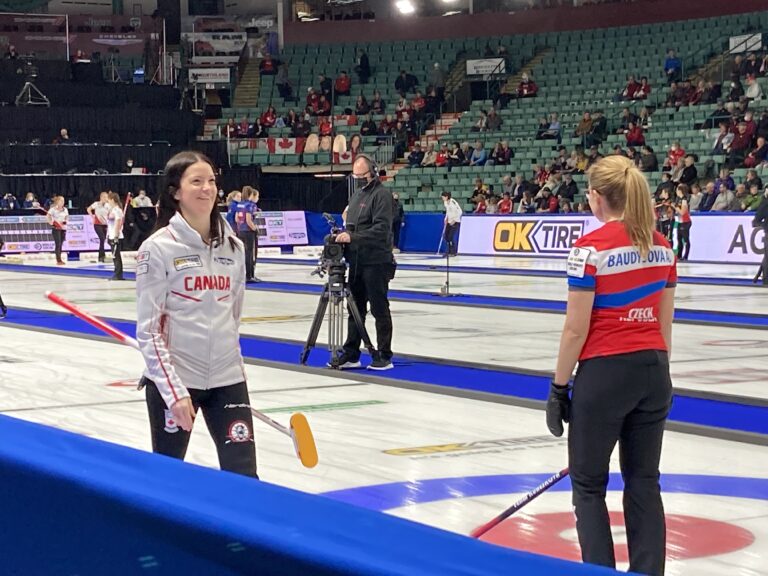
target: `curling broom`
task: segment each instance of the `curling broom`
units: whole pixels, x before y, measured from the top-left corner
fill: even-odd
[[[473,530],[469,535],[473,538],[478,538],[499,524],[504,520],[526,505],[564,478],[569,475],[569,469],[565,468],[549,478],[529,492],[523,497],[503,512],[488,522]]]
[[[292,439],[297,456],[305,467],[312,468],[318,464],[318,455],[314,437],[306,417],[301,413],[295,413],[291,416],[289,427],[284,426],[262,413],[247,405],[238,405],[238,407],[248,407],[254,417],[269,425]],[[99,329],[121,342],[135,349],[140,350],[137,340],[129,336],[102,320],[90,314],[54,293],[48,290],[45,295],[49,300],[65,309],[84,321]],[[226,407],[235,407],[231,404]]]

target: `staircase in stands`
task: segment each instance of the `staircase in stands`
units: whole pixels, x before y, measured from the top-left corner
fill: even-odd
[[[254,107],[258,106],[261,83],[261,78],[259,68],[260,60],[251,60],[246,65],[241,78],[236,88],[233,107]]]
[[[523,72],[527,74],[533,79],[534,83],[536,79],[533,70],[549,55],[554,51],[550,48],[541,48],[536,51],[533,57],[524,64],[517,73],[508,77],[506,85],[508,93],[516,93],[518,86],[521,81]]]

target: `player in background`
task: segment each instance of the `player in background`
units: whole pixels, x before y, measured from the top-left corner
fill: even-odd
[[[62,247],[66,237],[66,231],[69,214],[65,204],[64,196],[54,196],[50,207],[47,213],[47,219],[52,228],[52,232],[54,243],[56,261],[57,265],[64,265],[62,258]]]
[[[242,193],[238,190],[234,190],[228,195],[226,199],[227,211],[225,219],[234,232],[236,226],[235,221],[235,211],[237,203],[242,200]]]
[[[254,274],[254,251],[256,243],[257,228],[254,216],[256,210],[255,205],[251,200],[252,192],[253,188],[245,187],[243,188],[241,201],[236,203],[234,213],[235,226],[234,230],[244,246],[245,252],[246,282],[257,281]]]
[[[113,254],[114,272],[111,280],[124,280],[123,275],[123,266],[121,253],[124,236],[123,231],[125,217],[121,206],[121,202],[118,194],[111,191],[108,195],[108,206],[109,210],[107,218],[107,237]]]
[[[181,459],[185,456],[196,414],[200,409],[216,446],[221,469],[257,478],[256,458],[249,398],[239,340],[239,327],[244,295],[245,268],[244,247],[220,215],[216,203],[216,172],[210,160],[198,152],[186,151],[173,156],[164,167],[165,178],[159,193],[156,231],[142,244],[137,255],[136,287],[137,295],[137,337],[146,365],[142,383],[145,387],[154,452]],[[227,405],[242,405],[232,409]]]
[[[93,221],[94,231],[99,239],[98,262],[105,263],[105,244],[107,237],[107,220],[110,208],[108,202],[108,192],[101,192],[98,200],[87,207],[87,213],[92,216]]]
[[[598,161],[589,171],[589,207],[603,226],[576,241],[567,261],[569,291],[565,324],[561,340],[555,376],[551,384],[546,414],[548,428],[556,437],[563,434],[563,422],[569,422],[568,449],[577,531],[584,562],[615,567],[613,539],[605,500],[611,452],[618,441],[622,476],[624,480],[624,510],[631,573],[663,575],[665,563],[665,520],[659,484],[659,465],[664,427],[671,404],[672,392],[669,365],[676,271],[675,255],[664,236],[655,230],[652,198],[645,176],[624,156],[610,156]],[[578,361],[578,368],[569,398],[571,374]]]
[[[260,192],[256,189],[246,185],[243,189],[244,192],[250,193],[251,210],[252,220],[255,228],[254,241],[254,252],[253,256],[254,268],[253,282],[262,282],[259,278],[255,276],[255,266],[258,259],[259,239],[259,233],[257,219],[258,214],[262,210],[257,206],[260,198]]]

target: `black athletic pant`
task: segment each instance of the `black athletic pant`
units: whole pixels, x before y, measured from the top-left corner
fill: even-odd
[[[109,243],[112,250],[114,266],[114,270],[113,277],[121,279],[123,278],[123,266],[121,254],[123,240],[119,239],[109,240]]]
[[[687,260],[690,252],[690,231],[692,224],[691,222],[679,222],[677,230],[678,244],[678,260]]]
[[[591,359],[580,363],[573,386],[572,409],[568,438],[569,462],[577,529],[583,562],[615,567],[615,558],[608,512],[605,501],[611,453],[618,441],[622,477],[624,481],[623,506],[630,560],[629,571],[652,575],[663,575],[665,563],[665,520],[659,485],[659,466],[664,426],[671,404],[672,390],[667,352],[643,351],[634,353]]]
[[[99,224],[94,224],[94,230],[99,240],[98,258],[99,262],[103,262],[105,259],[105,245],[107,233],[107,226]]]
[[[54,228],[53,227],[52,232],[55,248],[55,255],[57,263],[62,261],[62,247],[65,240],[66,230]]]
[[[393,355],[391,348],[392,334],[393,330],[388,295],[389,283],[393,275],[393,264],[376,264],[357,267],[349,270],[349,288],[364,325],[366,320],[367,305],[370,301],[371,313],[375,319],[377,351],[382,360],[390,360]],[[362,337],[357,328],[354,318],[350,313],[348,317],[348,335],[343,347],[345,354],[355,361],[359,360]]]
[[[762,281],[763,285],[768,285],[768,229],[765,232],[764,256],[761,264],[762,270]]]
[[[250,404],[246,383],[242,383],[206,390],[188,389],[196,413],[201,410],[210,434],[216,446],[220,469],[257,478],[256,457],[252,416],[248,407],[226,408],[229,404]],[[191,434],[176,425],[169,410],[153,382],[144,377],[141,382],[146,385],[146,395],[150,424],[153,452],[184,460]]]
[[[254,254],[256,239],[256,232],[248,230],[237,233],[238,238],[243,242],[245,249],[246,280],[252,280],[254,277]]]
[[[451,255],[457,255],[458,245],[458,234],[460,226],[460,223],[453,224],[446,224],[445,227],[444,237],[447,247],[447,252]]]

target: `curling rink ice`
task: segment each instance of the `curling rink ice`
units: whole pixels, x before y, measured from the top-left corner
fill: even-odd
[[[531,488],[567,464],[566,441],[549,436],[541,409],[511,405],[488,395],[456,394],[398,382],[414,363],[430,361],[446,369],[471,365],[479,371],[534,374],[553,370],[564,316],[555,310],[487,305],[466,306],[449,298],[432,300],[401,298],[393,300],[395,369],[375,377],[364,371],[339,374],[317,368],[301,369],[297,354],[292,362],[255,356],[246,360],[252,405],[281,421],[297,410],[307,414],[318,444],[320,464],[312,470],[302,468],[284,435],[255,422],[260,476],[265,481],[334,498],[463,534],[495,516]],[[114,320],[135,321],[134,281],[108,282],[105,266],[74,262],[60,268],[0,266],[0,291],[10,311],[0,325],[0,413],[144,450],[151,449],[143,393],[134,389],[143,365],[136,351],[74,327],[54,324],[63,312],[43,297],[50,289],[91,313]],[[763,442],[667,431],[661,464],[668,533],[668,575],[768,576],[768,446]],[[749,284],[755,267],[680,263],[677,308],[692,314],[707,311],[733,316],[733,322],[688,321],[673,325],[672,377],[677,393],[722,401],[737,400],[759,408],[768,408],[768,326],[746,320],[763,318],[768,290]],[[257,275],[265,282],[248,286],[241,334],[265,341],[304,343],[319,296],[310,289],[322,284],[309,261],[283,256],[257,263]],[[567,293],[560,259],[458,257],[452,260],[451,290],[465,295],[529,300],[537,306],[564,301]],[[563,481],[486,535],[488,542],[575,560],[579,558],[568,483]],[[444,281],[444,260],[425,255],[401,255],[393,291],[426,296],[439,291]],[[618,462],[615,454],[609,502],[620,569],[627,569]],[[216,454],[205,427],[197,424],[186,461],[216,468]],[[310,358],[327,360],[324,328]]]

